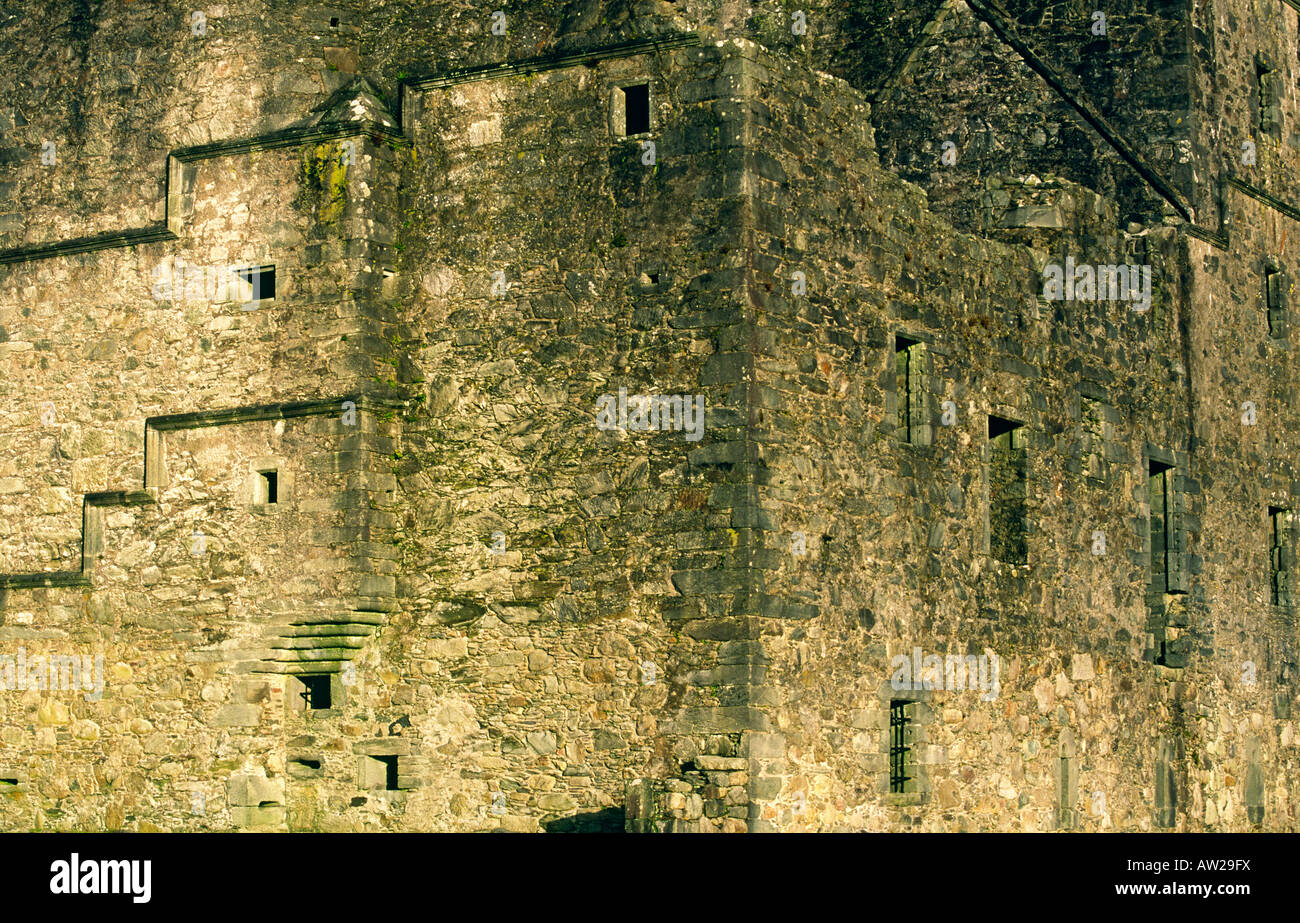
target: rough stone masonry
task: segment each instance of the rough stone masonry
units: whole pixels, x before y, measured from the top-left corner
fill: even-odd
[[[994,0],[528,0],[503,6],[409,0],[16,3],[0,18],[0,366],[0,655],[16,665],[0,691],[0,828],[8,830],[634,831],[1297,830],[1295,521],[1300,437],[1290,319],[1300,216],[1299,16],[1289,0],[1078,3]],[[1126,267],[1147,298],[1054,295],[1063,268]],[[658,426],[597,416],[616,396],[653,396]],[[94,692],[64,665],[103,662]]]

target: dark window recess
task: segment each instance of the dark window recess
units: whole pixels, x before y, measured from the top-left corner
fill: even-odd
[[[1269,506],[1270,532],[1270,590],[1271,600],[1274,605],[1288,606],[1292,604],[1292,584],[1293,556],[1291,537],[1291,513],[1287,509]]]
[[[265,504],[278,504],[278,472],[273,470],[258,472],[261,480],[259,501]]]
[[[291,761],[295,764],[299,765],[311,770],[319,770],[322,764],[320,760],[307,758],[298,758]]]
[[[1171,484],[1173,467],[1151,459],[1149,465],[1148,490],[1150,510],[1149,519],[1150,547],[1150,585],[1152,592],[1168,593],[1170,585],[1169,580],[1172,542],[1171,515],[1173,506]]]
[[[1073,807],[1070,797],[1070,759],[1063,756],[1059,758],[1057,786],[1057,804],[1058,826],[1063,829],[1070,829],[1073,825]]]
[[[922,444],[922,426],[926,423],[923,405],[923,369],[922,342],[900,335],[895,338],[895,382],[898,413],[898,436],[905,443]]]
[[[254,301],[268,299],[274,299],[276,295],[276,288],[275,267],[272,265],[238,270],[237,274],[241,280],[247,283],[251,288],[250,300]]]
[[[1027,454],[1024,425],[991,414],[988,418],[988,436],[990,445],[989,466],[989,525],[990,553],[996,560],[1016,564],[1027,564]]]
[[[625,106],[625,134],[629,135],[650,132],[650,113],[649,84],[640,84],[622,88]]]
[[[889,745],[890,793],[904,793],[914,791],[912,768],[911,748],[912,734],[910,729],[913,723],[911,712],[914,703],[903,700],[892,700],[890,704]]]
[[[1085,477],[1098,481],[1104,481],[1107,475],[1106,460],[1105,424],[1103,407],[1100,401],[1085,397],[1081,399],[1081,426],[1082,444],[1081,471]]]
[[[17,778],[0,778],[0,787],[15,787],[20,784],[20,780]]]
[[[1265,292],[1268,328],[1270,336],[1281,337],[1286,333],[1287,305],[1288,299],[1286,277],[1278,263],[1272,259],[1265,263],[1264,271],[1265,277]]]
[[[1158,743],[1155,786],[1155,822],[1157,827],[1172,828],[1176,822],[1178,810],[1178,793],[1176,772],[1177,762],[1176,751],[1172,741],[1162,737]]]
[[[1261,133],[1279,138],[1281,134],[1281,114],[1282,76],[1268,58],[1258,54],[1256,58],[1256,68],[1258,88],[1259,128]]]
[[[337,17],[331,17],[330,22],[330,28],[337,28],[340,23],[340,19]]]
[[[382,755],[372,757],[384,766],[385,779],[384,789],[394,791],[399,789],[398,778],[398,765],[399,757],[395,755]]]
[[[303,700],[306,708],[310,710],[319,710],[331,708],[331,682],[329,674],[300,675],[299,679],[304,689],[299,693]]]

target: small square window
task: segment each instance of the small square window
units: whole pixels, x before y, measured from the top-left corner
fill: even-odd
[[[362,777],[362,787],[369,789],[380,789],[390,791],[400,791],[399,778],[399,755],[372,755],[363,758]]]
[[[278,503],[278,472],[274,470],[258,471],[257,492],[256,502],[261,505],[272,505]]]
[[[330,28],[338,28],[340,21],[339,17],[331,17],[330,22]]]
[[[276,274],[274,264],[269,266],[253,267],[237,270],[236,274],[242,284],[239,291],[240,299],[245,302],[253,302],[274,299],[276,295]]]
[[[324,710],[332,708],[331,681],[331,674],[306,674],[295,677],[299,686],[295,691],[298,699],[302,702],[299,710]]]

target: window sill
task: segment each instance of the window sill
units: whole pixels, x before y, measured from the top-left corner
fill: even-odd
[[[333,708],[328,709],[295,710],[296,713],[301,715],[307,720],[343,717],[343,709]]]
[[[885,794],[884,799],[885,805],[891,807],[903,807],[918,806],[925,803],[925,793],[921,792],[899,793],[891,793]]]

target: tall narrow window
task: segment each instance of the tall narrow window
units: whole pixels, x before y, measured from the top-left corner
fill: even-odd
[[[1024,426],[1019,423],[991,415],[988,417],[989,461],[989,552],[995,559],[1014,564],[1027,564],[1027,455]]]
[[[1067,728],[1060,735],[1057,774],[1057,826],[1061,830],[1073,829],[1076,824],[1076,813],[1074,807],[1077,796],[1077,752],[1072,731]]]
[[[1274,337],[1282,337],[1286,332],[1288,286],[1280,265],[1276,260],[1269,259],[1264,264],[1265,296],[1269,334]]]
[[[1292,605],[1291,582],[1292,561],[1291,542],[1291,514],[1289,510],[1277,507],[1269,507],[1270,533],[1270,591],[1271,601],[1274,605],[1287,606]]]
[[[1073,827],[1073,807],[1069,798],[1070,758],[1060,756],[1058,764],[1057,793],[1057,801],[1058,826],[1062,829],[1069,829]]]
[[[1256,55],[1256,68],[1258,89],[1259,123],[1260,132],[1280,139],[1281,131],[1281,110],[1280,106],[1282,87],[1281,75],[1265,55]]]
[[[1081,398],[1081,471],[1084,476],[1094,481],[1105,481],[1107,473],[1107,467],[1104,410],[1102,402],[1085,396]]]
[[[923,344],[919,341],[900,335],[895,338],[895,377],[898,423],[898,434],[901,441],[913,444],[927,444],[928,420],[925,398],[924,363]]]
[[[629,136],[646,133],[651,130],[650,117],[650,87],[648,82],[620,87],[613,89],[613,109],[614,133],[618,136]]]
[[[1176,770],[1178,753],[1172,739],[1161,737],[1158,742],[1156,761],[1155,796],[1155,823],[1157,827],[1170,828],[1175,826],[1178,809],[1178,796]]]
[[[399,757],[395,755],[375,757],[384,765],[384,788],[387,790],[398,790],[399,786],[398,781],[398,765]]]
[[[258,472],[257,493],[256,503],[266,505],[278,504],[278,472],[274,470],[266,470]]]
[[[1171,521],[1172,497],[1171,484],[1172,466],[1150,459],[1148,465],[1148,482],[1150,551],[1150,587],[1153,592],[1168,593],[1170,588]]]
[[[913,703],[905,700],[892,700],[890,704],[889,746],[890,770],[890,793],[907,793],[915,790],[912,754]]]

